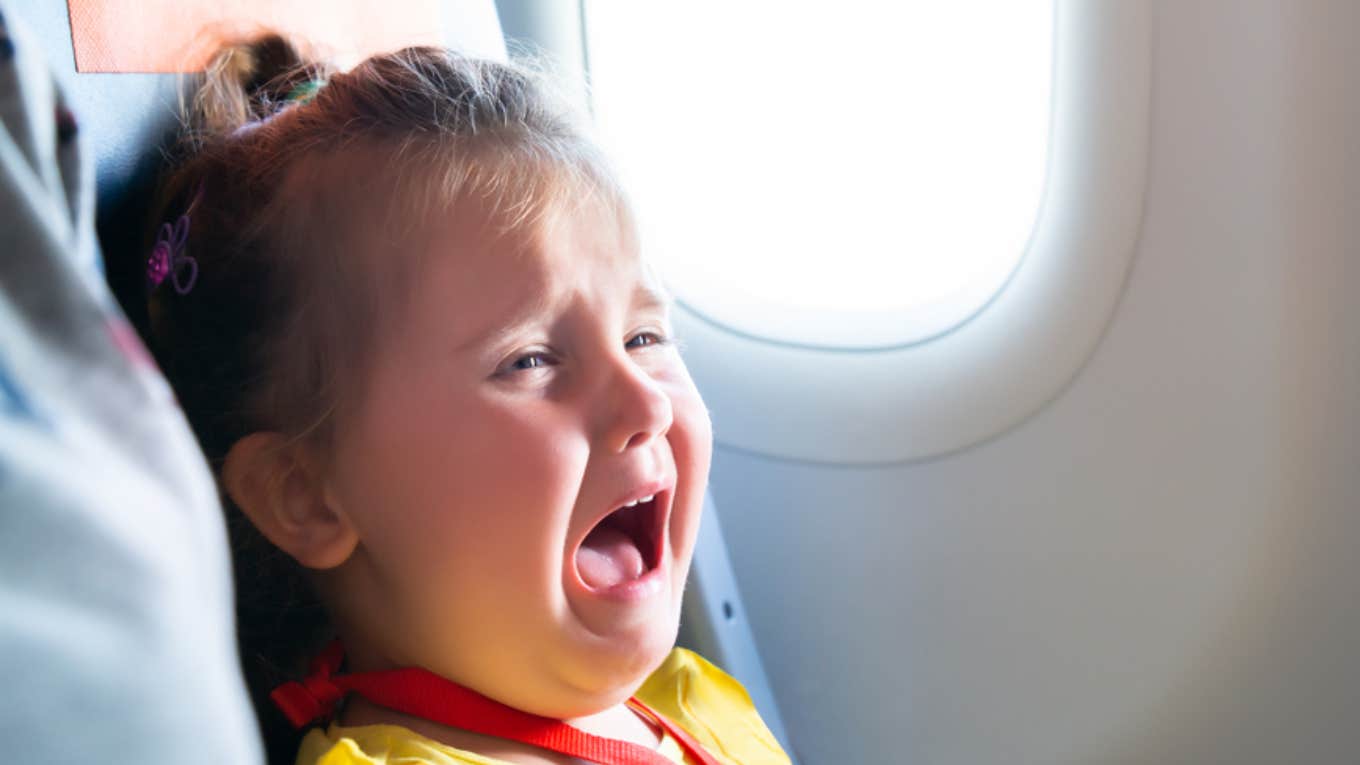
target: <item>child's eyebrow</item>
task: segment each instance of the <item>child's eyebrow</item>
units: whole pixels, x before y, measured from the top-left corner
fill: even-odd
[[[632,304],[634,310],[658,310],[665,311],[669,310],[673,303],[673,297],[663,289],[655,288],[645,285],[639,285],[634,292]]]
[[[525,326],[531,324],[549,308],[551,300],[539,299],[526,304],[506,321],[494,324],[474,334],[453,347],[453,353],[462,353],[476,348],[496,345],[504,338],[516,335],[522,331]],[[656,288],[646,285],[639,285],[633,292],[630,310],[635,312],[648,311],[668,312],[673,304],[673,297],[663,289]]]
[[[532,323],[537,316],[541,315],[543,307],[542,301],[536,301],[524,310],[517,311],[506,321],[493,324],[476,331],[465,340],[453,346],[453,353],[461,353],[501,344],[502,340],[520,333],[524,328]]]

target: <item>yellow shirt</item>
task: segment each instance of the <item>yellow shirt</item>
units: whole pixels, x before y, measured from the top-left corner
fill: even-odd
[[[725,765],[789,765],[789,760],[759,716],[744,688],[735,679],[693,652],[677,647],[635,694],[641,701],[685,730]],[[377,725],[346,727],[333,723],[327,730],[313,729],[305,735],[296,761],[297,765],[509,765],[503,761],[444,745],[399,726]],[[665,734],[658,751],[676,763],[693,765],[673,738]]]

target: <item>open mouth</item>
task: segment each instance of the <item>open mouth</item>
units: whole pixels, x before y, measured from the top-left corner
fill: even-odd
[[[596,590],[606,590],[641,578],[659,565],[661,493],[637,499],[617,509],[602,519],[587,535],[576,552],[576,567],[581,580],[589,587]]]

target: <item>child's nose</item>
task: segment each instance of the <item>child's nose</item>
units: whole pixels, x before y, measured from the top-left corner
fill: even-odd
[[[673,421],[673,411],[670,398],[654,378],[631,359],[624,358],[610,364],[610,383],[602,387],[597,406],[603,427],[604,445],[611,453],[621,453],[647,444],[668,431]]]

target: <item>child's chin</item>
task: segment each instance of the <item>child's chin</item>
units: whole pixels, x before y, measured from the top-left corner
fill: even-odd
[[[636,689],[665,659],[673,648],[678,629],[678,620],[658,620],[643,630],[632,632],[627,639],[619,638],[597,644],[587,655],[587,661],[593,668],[592,674],[596,681],[595,689],[600,699],[612,702],[606,706],[626,700]]]

